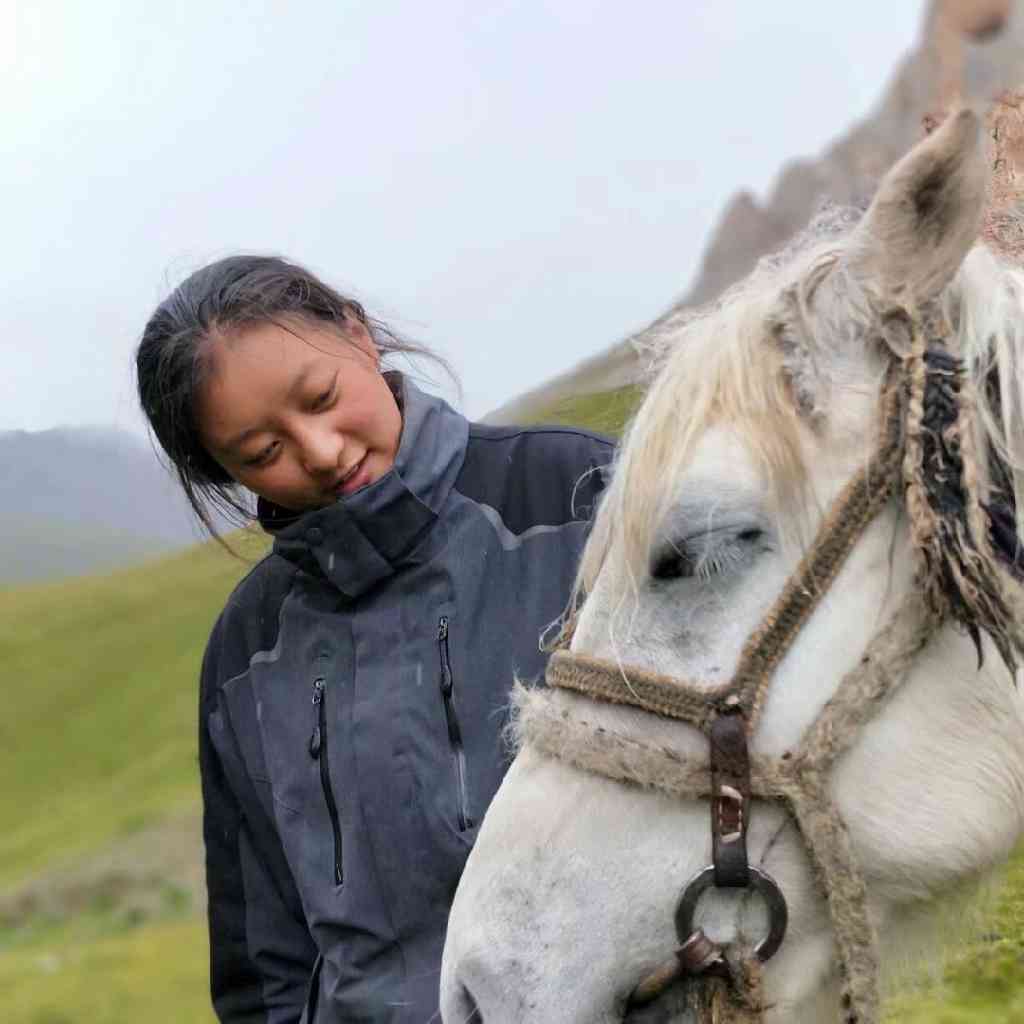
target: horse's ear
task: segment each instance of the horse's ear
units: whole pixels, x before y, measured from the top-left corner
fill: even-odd
[[[941,127],[915,147],[885,177],[872,204],[852,236],[848,253],[849,267],[867,289],[889,302],[917,306],[935,297],[951,279],[978,237],[986,194],[988,169],[979,116],[967,108],[948,117]]]

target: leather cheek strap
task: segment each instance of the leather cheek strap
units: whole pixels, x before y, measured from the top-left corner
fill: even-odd
[[[725,707],[715,718],[710,729],[711,803],[712,859],[715,872],[715,885],[719,887],[744,888],[750,884],[746,837],[748,827],[751,786],[749,757],[745,717],[739,708]]]

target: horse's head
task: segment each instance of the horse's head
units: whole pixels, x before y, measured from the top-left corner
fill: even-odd
[[[835,500],[878,451],[880,395],[920,341],[918,322],[947,324],[949,352],[963,360],[965,470],[1004,534],[1017,528],[1024,446],[1021,328],[1024,276],[975,244],[985,196],[987,159],[976,114],[953,115],[887,175],[867,212],[826,210],[806,236],[712,306],[683,323],[630,429],[584,556],[570,649],[630,672],[667,674],[716,691],[734,676],[746,644],[795,573]],[[525,1024],[686,1019],[673,990],[645,1011],[626,1010],[637,984],[679,946],[672,915],[682,887],[712,859],[707,800],[669,796],[657,772],[707,760],[708,738],[690,724],[562,690],[519,693],[524,720],[538,721],[532,702],[542,702],[548,746],[521,728],[521,749],[484,822],[453,906],[442,983],[445,1023]],[[989,621],[970,621],[972,596],[946,592],[969,583],[952,573],[928,584],[937,604],[934,628],[887,700],[826,778],[867,886],[866,914],[882,935],[902,942],[937,897],[1004,859],[1021,830],[1024,747],[1017,694],[1000,654],[1014,647]],[[749,744],[755,757],[783,759],[795,749],[884,624],[938,571],[924,554],[898,463],[895,486],[774,670]],[[832,919],[804,841],[782,801],[754,799],[747,838],[750,862],[775,877],[789,905],[789,935],[765,969],[764,991],[771,1020],[823,1020],[838,998]],[[723,942],[762,934],[766,915],[760,901],[719,892],[705,900],[697,915],[710,937]],[[972,632],[985,651],[981,668]],[[557,727],[567,746],[549,740]]]

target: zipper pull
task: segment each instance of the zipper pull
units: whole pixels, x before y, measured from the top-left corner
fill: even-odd
[[[315,708],[315,726],[309,744],[309,753],[312,759],[317,760],[320,754],[322,743],[320,723],[320,707],[323,697],[323,679],[317,679],[314,684],[312,702]]]
[[[437,637],[439,646],[441,675],[440,680],[441,693],[446,701],[450,699],[453,689],[453,683],[449,661],[448,641],[449,633],[449,620],[447,616],[441,616],[438,624]]]

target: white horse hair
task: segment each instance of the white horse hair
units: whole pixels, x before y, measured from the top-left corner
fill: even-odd
[[[685,317],[659,359],[660,370],[631,426],[583,558],[572,646],[578,652],[716,685],[730,678],[743,643],[791,574],[828,505],[873,451],[879,389],[887,365],[906,345],[893,306],[943,308],[975,387],[977,451],[988,444],[1013,484],[1001,498],[1024,536],[1024,275],[976,242],[988,170],[977,116],[967,112],[952,116],[887,175],[867,212],[827,209],[805,238],[698,315]],[[578,771],[525,745],[487,813],[454,902],[442,974],[442,1012],[446,1024],[582,1024],[685,1019],[673,998],[624,1018],[627,997],[639,980],[677,947],[671,916],[682,886],[711,859],[706,802],[681,800]],[[950,624],[936,632],[890,701],[839,763],[831,787],[867,881],[872,916],[887,950],[889,967],[936,929],[936,916],[1007,858],[1024,826],[1024,702],[988,637],[981,667],[971,638]],[[797,742],[879,626],[921,579],[903,505],[895,499],[866,533],[774,675],[752,750],[777,757]],[[781,806],[754,801],[748,840],[751,861],[776,878],[790,906],[790,932],[764,974],[770,1022],[836,1020],[835,957],[827,909],[800,838]],[[706,751],[706,739],[690,726],[557,690],[550,699],[615,733],[693,757]],[[698,912],[698,920],[715,939],[763,934],[763,912],[756,902],[713,894]]]

